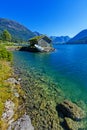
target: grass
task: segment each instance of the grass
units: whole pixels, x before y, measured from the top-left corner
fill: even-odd
[[[11,75],[11,69],[8,62],[7,62],[3,60],[1,60],[0,63],[0,119],[4,108],[4,104],[6,100],[10,98],[12,96],[11,93],[11,88],[10,88],[8,83],[5,82],[5,80],[9,78]]]
[[[12,53],[7,50],[5,46],[6,45],[0,44],[0,59],[4,59],[8,61],[12,61]]]
[[[13,115],[14,120],[17,120],[20,116],[24,114],[25,110],[24,106],[23,108],[24,100],[23,98],[25,94],[22,90],[20,85],[16,85],[11,83],[6,82],[7,79],[11,77],[14,77],[12,67],[11,68],[12,54],[8,51],[7,51],[5,47],[1,45],[0,46],[0,57],[1,55],[0,60],[0,130],[7,130],[8,124],[6,121],[1,119],[2,117],[2,115],[5,110],[5,104],[6,100],[10,100],[9,99],[14,102],[15,106],[14,113],[15,111],[14,117]],[[15,91],[21,96],[19,97],[15,97],[14,91]],[[9,54],[11,57],[10,59],[9,56],[6,56]],[[23,107],[20,107],[21,106]]]

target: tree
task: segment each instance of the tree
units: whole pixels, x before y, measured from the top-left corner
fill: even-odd
[[[4,30],[2,34],[2,40],[5,41],[11,41],[12,37],[10,33],[6,30]]]

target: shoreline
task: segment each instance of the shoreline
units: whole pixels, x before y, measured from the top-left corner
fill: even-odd
[[[62,95],[61,91],[59,89],[55,88],[56,87],[55,84],[48,84],[50,85],[48,89],[48,85],[46,83],[46,78],[36,78],[32,72],[30,72],[26,73],[26,71],[24,72],[21,71],[16,69],[17,74],[22,78],[21,85],[24,91],[25,91],[27,95],[26,102],[27,112],[31,119],[33,125],[35,129],[36,130],[40,129],[44,130],[45,129],[65,130],[65,126],[59,125],[61,124],[61,120],[65,123],[63,124],[67,124],[67,129],[70,129],[71,126],[73,129],[71,130],[74,130],[74,126],[76,127],[76,130],[80,127],[82,128],[83,126],[80,125],[82,121],[80,122],[74,120],[74,122],[72,119],[72,118],[67,119],[65,116],[61,118],[59,115],[60,112],[59,111],[57,108],[59,105],[65,101],[64,97]],[[74,112],[77,111],[78,111],[79,115],[80,115],[79,111],[79,107],[77,105],[75,105],[70,101],[68,101],[68,105],[71,104],[72,104],[71,107],[73,106],[74,107]],[[77,110],[75,108],[77,106]],[[53,90],[54,87],[54,91]],[[73,123],[73,126],[72,124]]]
[[[29,127],[33,130],[34,130],[33,126],[32,126],[30,118],[26,113],[25,101],[26,99],[25,93],[22,89],[20,83],[20,79],[17,78],[17,75],[14,74],[14,72],[11,62],[6,61],[2,60],[1,62],[0,60],[0,65],[1,69],[3,72],[3,74],[5,78],[4,78],[0,76],[0,91],[1,89],[0,98],[0,129],[3,130],[11,130],[16,129],[16,127],[21,130],[22,127],[23,129],[23,126],[25,130],[27,128]],[[23,125],[24,124],[26,124],[26,128]],[[1,77],[2,78],[2,82],[1,79]],[[8,68],[7,70],[5,69]],[[23,119],[24,121],[21,120]],[[1,74],[1,70],[0,73]],[[4,72],[5,70],[5,74]]]
[[[55,83],[52,81],[51,81],[50,77],[46,77],[39,75],[39,76],[33,72],[35,71],[33,70],[29,70],[27,73],[27,69],[23,70],[21,68],[17,68],[17,66],[9,64],[9,65],[11,68],[11,70],[10,69],[9,73],[11,72],[11,76],[10,74],[5,80],[8,84],[10,88],[10,93],[11,91],[12,96],[8,98],[7,99],[4,103],[4,113],[2,113],[2,117],[3,124],[1,121],[2,128],[5,130],[11,130],[16,127],[19,127],[20,129],[23,127],[22,119],[24,119],[25,125],[27,121],[27,128],[31,128],[30,130],[35,128],[35,130],[39,130],[37,129],[44,130],[63,130],[67,129],[71,130],[78,130],[79,128],[84,129],[83,120],[85,117],[86,119],[84,111],[74,103],[68,100],[66,100],[64,96],[62,91],[58,88],[57,88]],[[9,118],[7,113],[8,113],[7,109],[11,111],[12,112],[13,111],[12,115],[9,115]],[[5,104],[9,104],[8,106]],[[19,121],[19,125],[18,123]],[[21,123],[21,127],[20,126]]]

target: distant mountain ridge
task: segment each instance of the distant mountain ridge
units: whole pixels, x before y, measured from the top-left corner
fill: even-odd
[[[67,42],[70,44],[80,44],[78,43],[83,44],[87,44],[87,29],[83,30],[76,35]]]
[[[14,39],[17,39],[26,41],[30,38],[34,37],[35,35],[35,34],[24,26],[15,21],[3,18],[0,18],[0,34],[1,34],[3,30],[8,30],[11,34]]]
[[[38,36],[42,35],[42,34],[36,31],[32,32],[34,33],[34,35]]]
[[[58,44],[60,43],[61,44],[68,42],[70,39],[70,37],[68,36],[59,36],[61,37],[57,36],[52,36],[50,37],[53,43]]]

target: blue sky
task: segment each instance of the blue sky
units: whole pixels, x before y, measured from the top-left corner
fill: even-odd
[[[0,0],[0,17],[7,18],[14,20],[24,25],[33,31],[37,31],[41,33],[46,34],[50,36],[53,35],[59,36],[64,35],[68,35],[71,37],[72,37],[82,30],[85,29],[87,29],[87,0]]]

